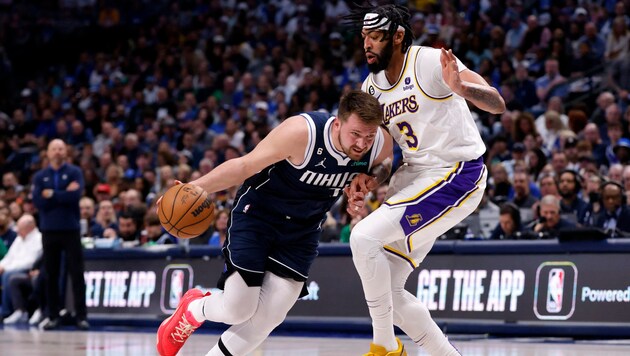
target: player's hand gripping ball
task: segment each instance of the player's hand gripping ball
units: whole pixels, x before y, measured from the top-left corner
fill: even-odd
[[[205,232],[215,220],[215,206],[207,192],[200,187],[193,184],[178,184],[168,189],[159,202],[158,213],[159,220],[168,233],[179,238],[187,239],[196,237]]]

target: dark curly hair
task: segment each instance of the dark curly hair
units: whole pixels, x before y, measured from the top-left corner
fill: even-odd
[[[368,2],[367,5],[357,5],[351,10],[349,14],[343,17],[343,24],[352,28],[355,32],[360,32],[363,26],[365,15],[372,12],[378,16],[372,21],[377,24],[384,18],[390,21],[388,29],[383,37],[382,41],[391,39],[398,30],[399,26],[403,27],[405,31],[401,50],[404,54],[412,43],[414,37],[410,25],[410,21],[411,15],[408,9],[405,7],[393,4],[377,5]]]

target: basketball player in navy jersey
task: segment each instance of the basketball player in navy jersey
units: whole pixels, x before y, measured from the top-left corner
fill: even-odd
[[[210,193],[223,190],[241,183],[230,218],[227,238],[223,248],[226,264],[221,280],[223,292],[204,295],[199,289],[191,289],[182,298],[174,314],[164,321],[158,331],[157,349],[160,355],[175,355],[194,330],[206,320],[234,325],[224,333],[207,355],[245,355],[254,350],[284,318],[304,290],[304,283],[316,254],[322,224],[328,211],[351,181],[360,175],[366,177],[361,181],[382,182],[388,177],[390,171],[386,163],[391,162],[393,142],[384,129],[379,127],[383,118],[382,109],[377,99],[362,91],[352,91],[341,99],[336,118],[317,112],[306,113],[288,118],[276,128],[247,155],[227,161],[204,176],[192,182]],[[364,202],[362,192],[355,192],[349,199],[349,212],[352,216]]]
[[[365,54],[370,72],[362,87],[364,91],[376,97],[383,106],[385,126],[402,150],[404,163],[391,178],[385,203],[353,228],[350,241],[355,266],[361,278],[373,328],[373,341],[366,356],[398,356],[407,354],[401,342],[394,335],[394,324],[401,328],[417,345],[422,346],[432,355],[459,355],[458,351],[450,344],[430,315],[428,309],[404,288],[408,276],[423,260],[438,237],[473,212],[481,200],[485,188],[487,175],[482,157],[485,151],[485,146],[468,107],[467,100],[481,109],[493,113],[505,111],[505,104],[498,92],[476,73],[466,68],[450,51],[411,45],[413,37],[409,23],[410,14],[407,8],[395,5],[357,7],[346,19],[361,28]],[[358,191],[366,191],[365,184],[352,184],[349,196]]]

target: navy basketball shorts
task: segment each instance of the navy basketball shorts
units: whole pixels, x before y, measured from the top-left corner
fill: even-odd
[[[306,281],[309,270],[317,254],[317,247],[321,232],[319,228],[320,222],[299,222],[284,216],[274,216],[270,214],[258,214],[251,210],[243,209],[239,204],[232,209],[227,238],[223,248],[226,264],[225,270],[219,284],[219,288],[223,287],[224,280],[235,271],[241,275],[248,286],[261,286],[265,271],[271,272],[283,278],[291,278],[297,281]]]

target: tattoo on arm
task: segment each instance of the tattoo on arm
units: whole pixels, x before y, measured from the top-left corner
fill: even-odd
[[[472,102],[481,109],[494,113],[502,113],[505,109],[505,102],[495,88],[488,86],[483,86],[473,83],[469,83],[466,87],[464,98]]]

